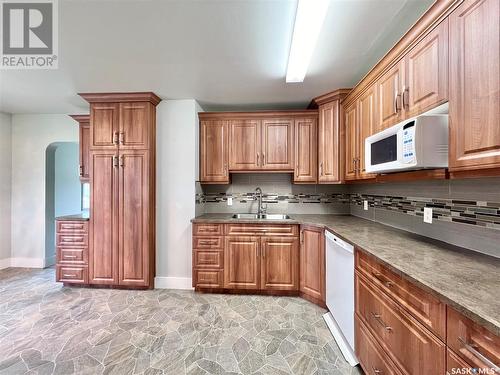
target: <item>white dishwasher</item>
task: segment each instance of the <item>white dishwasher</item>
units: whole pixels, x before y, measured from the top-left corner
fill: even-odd
[[[326,303],[329,311],[323,316],[339,347],[347,362],[352,366],[356,366],[359,362],[356,357],[354,352],[355,348],[354,344],[354,249],[352,245],[337,237],[328,231],[325,231],[326,251]]]

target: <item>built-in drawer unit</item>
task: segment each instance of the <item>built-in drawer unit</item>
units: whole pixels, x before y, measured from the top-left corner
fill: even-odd
[[[88,267],[84,266],[62,265],[58,264],[56,267],[56,275],[57,281],[67,283],[84,284],[88,284]]]
[[[355,333],[356,340],[355,345],[358,349],[358,359],[361,363],[366,374],[383,375],[398,375],[402,374],[393,363],[385,354],[383,350],[370,333],[364,324],[359,319],[355,319]]]
[[[58,233],[65,234],[74,234],[81,233],[83,234],[88,233],[88,222],[86,221],[57,221],[56,224],[56,232]]]
[[[74,221],[62,220],[56,222],[56,281],[72,284],[88,284],[88,222],[76,220]]]
[[[193,235],[196,236],[218,236],[223,235],[223,226],[224,225],[220,224],[202,223],[204,224],[194,224],[193,227]]]
[[[88,258],[87,260],[88,253],[86,248],[76,248],[58,247],[57,256],[57,263],[62,264],[88,264]]]
[[[356,297],[356,316],[368,329],[390,358],[403,373],[415,375],[445,374],[446,349],[446,345],[431,333],[414,318],[382,292],[371,282],[358,272],[356,272],[355,283]],[[360,354],[360,348],[357,348],[357,353]]]
[[[196,250],[194,253],[194,268],[213,268],[222,269],[224,266],[224,260],[223,251],[212,251]]]
[[[223,249],[223,243],[222,238],[223,237],[220,236],[216,237],[193,237],[193,248],[198,249]]]
[[[263,236],[290,236],[294,237],[298,236],[299,230],[298,225],[274,224],[225,224],[225,235],[234,236],[256,236],[254,235]]]
[[[428,328],[439,337],[444,340],[446,336],[446,304],[442,302],[432,295],[424,291],[395,273],[388,269],[371,257],[360,251],[356,251],[356,266],[358,270],[374,284],[380,288],[398,303],[402,307],[420,322]]]
[[[57,246],[76,247],[87,247],[88,245],[88,235],[86,234],[67,234],[57,233],[57,237],[56,244]]]
[[[223,282],[224,284],[223,275],[223,270],[210,270],[194,269],[194,280],[196,280],[195,287],[202,288],[223,288]]]
[[[500,338],[483,327],[478,325],[463,315],[452,308],[448,306],[447,315],[447,344],[450,349],[470,367],[484,369],[484,374],[495,373],[489,372],[493,368],[500,369]]]

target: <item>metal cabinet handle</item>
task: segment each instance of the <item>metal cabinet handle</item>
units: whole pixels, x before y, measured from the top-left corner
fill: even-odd
[[[262,166],[264,166],[265,162],[265,153],[262,153]]]
[[[259,161],[260,157],[259,153],[257,153],[257,166],[261,166],[260,165]]]
[[[500,373],[500,366],[496,365],[493,361],[488,358],[481,353],[473,346],[475,344],[470,344],[466,342],[466,340],[461,337],[458,337],[458,341],[472,354],[483,362],[489,367],[493,369],[494,369],[495,372]]]
[[[119,132],[119,141],[118,139],[119,144],[123,145],[125,140],[125,133],[123,132]]]
[[[392,327],[386,325],[384,321],[382,319],[380,314],[377,314],[372,312],[371,314],[374,320],[375,319],[386,331],[391,332],[393,331]]]
[[[74,274],[63,274],[63,277],[75,277],[78,275]]]
[[[119,141],[119,133],[120,132],[116,131],[114,132],[113,133],[113,144],[118,145]]]
[[[116,156],[113,156],[113,165],[114,167],[118,167],[118,156],[114,155]]]
[[[75,255],[64,255],[64,258],[74,259],[78,257]]]
[[[402,105],[404,109],[408,110],[409,108],[409,87],[405,86],[403,86],[402,101]]]
[[[372,367],[372,370],[374,374],[383,374],[383,371],[374,367]]]
[[[320,165],[320,176],[323,176],[323,162],[321,162]]]
[[[398,96],[398,92],[396,89],[394,100],[394,112],[397,113],[398,111],[397,100]]]
[[[83,175],[83,165],[79,165],[79,176],[82,177]]]
[[[391,288],[394,284],[394,283],[390,281],[385,279],[381,273],[376,272],[372,272],[373,277],[374,277],[383,284],[387,287]]]
[[[124,161],[124,157],[122,154],[119,159],[119,165],[120,167],[124,167],[125,166]]]

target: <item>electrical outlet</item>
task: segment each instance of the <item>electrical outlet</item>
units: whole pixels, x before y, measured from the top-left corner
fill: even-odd
[[[365,200],[363,202],[363,206],[364,210],[365,210],[367,211],[369,207],[368,202],[369,201]]]
[[[228,197],[227,200],[227,204],[228,206],[232,206],[233,204],[233,199],[232,197]]]
[[[433,213],[433,209],[429,207],[424,207],[424,219],[423,219],[425,223],[432,223]]]

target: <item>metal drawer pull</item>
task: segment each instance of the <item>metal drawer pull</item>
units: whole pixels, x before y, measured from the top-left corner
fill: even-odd
[[[74,259],[78,257],[75,255],[64,255],[64,258],[67,258]]]
[[[470,344],[465,341],[462,337],[458,337],[458,340],[465,348],[466,349],[483,362],[490,368],[494,369],[495,373],[500,373],[500,367],[493,362],[493,361],[486,357],[476,349],[474,344]]]
[[[77,275],[75,274],[63,274],[63,277],[77,277]]]
[[[372,367],[373,373],[376,374],[383,374],[383,371],[374,367]]]
[[[202,232],[215,232],[218,230],[215,228],[200,228],[199,231]]]
[[[208,245],[217,244],[217,241],[200,241],[199,244],[202,245]]]
[[[80,242],[84,239],[80,238],[63,238],[62,241],[65,242]]]
[[[371,314],[374,319],[383,327],[386,331],[391,332],[393,331],[392,327],[386,325],[385,322],[381,319],[381,315],[380,314],[376,314],[372,312]]]
[[[393,286],[394,284],[394,283],[385,279],[381,273],[377,272],[372,272],[373,277],[374,277],[383,284],[387,287],[389,288]]]

